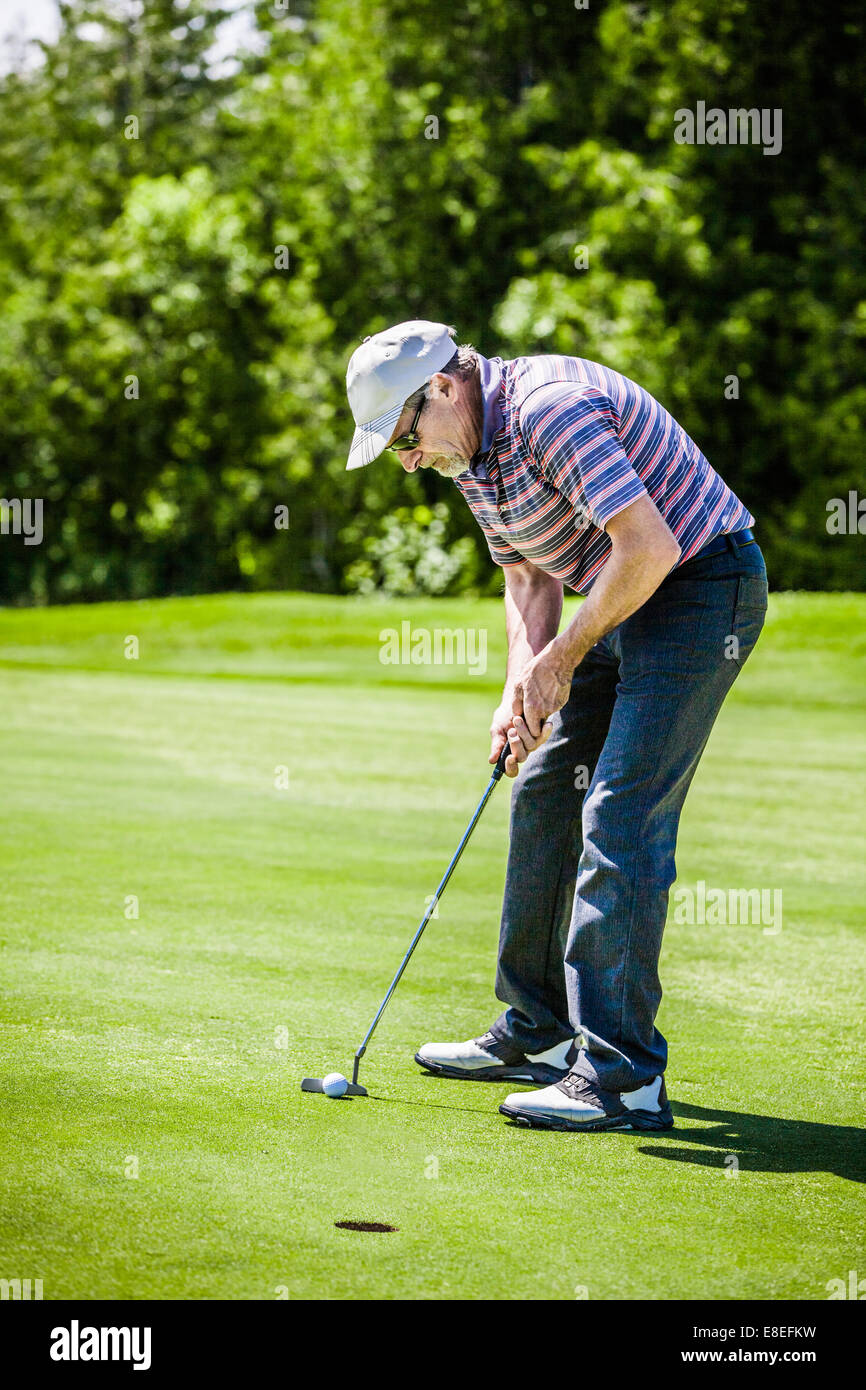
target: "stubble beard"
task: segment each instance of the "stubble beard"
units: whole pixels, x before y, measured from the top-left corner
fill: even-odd
[[[431,467],[442,476],[454,478],[467,471],[469,467],[468,461],[460,455],[449,455],[440,457]]]

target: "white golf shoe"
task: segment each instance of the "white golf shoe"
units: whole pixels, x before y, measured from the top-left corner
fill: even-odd
[[[578,1052],[577,1044],[572,1038],[540,1054],[525,1054],[509,1043],[499,1041],[488,1033],[480,1037],[461,1042],[424,1044],[415,1055],[416,1062],[426,1070],[446,1078],[485,1081],[521,1081],[551,1084],[565,1077]]]
[[[563,1080],[540,1091],[509,1095],[499,1109],[519,1126],[575,1131],[622,1130],[666,1130],[673,1127],[673,1117],[668,1100],[663,1076],[657,1076],[638,1089],[626,1092],[605,1091],[580,1075],[570,1073]]]

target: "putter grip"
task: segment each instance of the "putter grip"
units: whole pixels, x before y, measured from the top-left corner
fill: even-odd
[[[504,773],[506,761],[510,753],[510,747],[507,740],[501,752],[494,768],[493,775],[498,781]]]

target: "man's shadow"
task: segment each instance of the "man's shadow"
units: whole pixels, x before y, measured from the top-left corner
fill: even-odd
[[[715,1167],[731,1166],[730,1157],[735,1157],[739,1168],[745,1171],[774,1172],[828,1172],[856,1182],[866,1182],[866,1129],[707,1108],[682,1102],[672,1102],[677,1127],[670,1134],[670,1143],[637,1146],[642,1153],[666,1159]],[[682,1120],[711,1122],[708,1128],[683,1128]],[[678,1147],[683,1140],[694,1147]]]

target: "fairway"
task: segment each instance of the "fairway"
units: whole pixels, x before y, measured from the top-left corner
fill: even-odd
[[[512,1129],[496,1109],[513,1086],[444,1081],[420,1073],[411,1056],[421,1042],[478,1035],[497,1015],[493,974],[506,846],[508,784],[499,786],[361,1066],[371,1098],[337,1101],[300,1093],[300,1078],[351,1069],[351,1060],[487,781],[487,725],[501,688],[505,643],[499,600],[381,601],[267,594],[0,612],[3,797],[2,1276],[43,1280],[44,1299],[827,1299],[829,1281],[865,1273],[862,1012],[863,1002],[866,595],[774,595],[764,635],[721,714],[684,810],[677,885],[782,891],[782,927],[676,923],[672,903],[663,952],[660,1026],[671,1044],[668,1084],[677,1126],[671,1133],[577,1135]],[[486,672],[455,665],[381,664],[380,633],[409,619],[413,628],[486,631]],[[390,1234],[337,1229],[336,1221],[386,1222]]]

